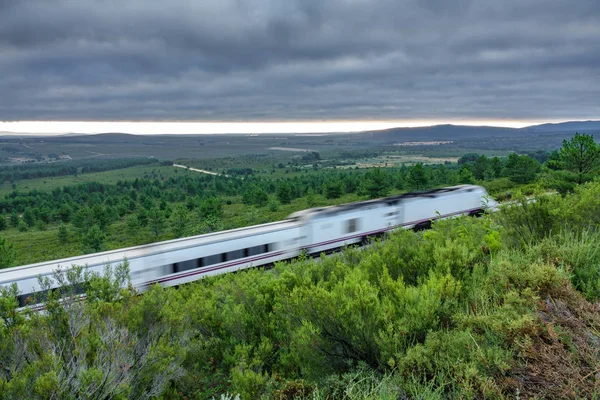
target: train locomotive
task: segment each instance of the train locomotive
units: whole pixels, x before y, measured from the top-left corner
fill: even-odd
[[[335,206],[310,209],[294,213],[282,221],[161,242],[0,270],[0,286],[6,286],[16,283],[20,294],[18,298],[21,306],[25,305],[28,298],[40,289],[37,277],[51,277],[56,270],[68,268],[75,265],[82,266],[93,272],[102,273],[107,265],[115,266],[126,259],[129,264],[131,284],[141,293],[152,285],[175,286],[213,275],[237,271],[246,268],[269,265],[275,262],[295,258],[305,251],[308,255],[334,251],[348,245],[365,243],[368,237],[378,236],[395,229],[418,229],[427,227],[433,220],[464,215],[474,215],[497,207],[497,203],[488,197],[484,188],[473,185],[459,185],[429,191],[408,193],[390,197]]]

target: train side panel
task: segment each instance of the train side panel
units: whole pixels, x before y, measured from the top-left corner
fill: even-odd
[[[427,226],[432,220],[440,218],[446,218],[469,214],[478,212],[484,208],[482,201],[482,193],[474,189],[470,191],[466,188],[465,190],[437,195],[411,198],[404,200],[402,204],[404,216],[403,227],[408,228]]]
[[[204,277],[236,271],[247,268],[269,264],[298,256],[301,238],[301,230],[299,225],[289,228],[255,235],[251,237],[237,238],[188,249],[178,250],[166,253],[157,260],[146,258],[143,265],[132,268],[132,282],[139,289],[143,291],[150,285],[158,283],[164,286],[172,286],[190,282]],[[162,269],[159,276],[155,275],[149,280],[146,269],[155,269],[159,264]]]
[[[308,253],[318,253],[325,252],[348,245],[360,243],[364,237],[378,235],[398,224],[398,209],[396,205],[382,202],[377,202],[361,207],[344,209],[336,211],[322,213],[312,218],[306,222],[307,228],[311,233],[312,243],[307,247]]]

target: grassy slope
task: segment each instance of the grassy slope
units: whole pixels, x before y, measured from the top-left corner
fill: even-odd
[[[167,178],[183,171],[177,168],[169,166],[137,166],[128,168],[114,170],[95,173],[81,174],[77,176],[71,176],[49,177],[18,181],[15,188],[20,191],[28,191],[32,190],[49,191],[55,188],[61,188],[66,186],[89,182],[98,182],[108,184],[113,184],[120,180],[132,180],[136,178],[141,178],[145,175],[150,175],[153,171]],[[9,183],[4,183],[0,185],[0,196],[4,196],[14,190]]]

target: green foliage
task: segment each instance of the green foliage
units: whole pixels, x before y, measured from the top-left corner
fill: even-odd
[[[33,208],[27,207],[24,212],[22,216],[23,221],[26,223],[29,228],[33,227],[36,221],[35,216],[33,212]]]
[[[339,182],[330,182],[326,184],[324,188],[325,196],[328,199],[335,199],[339,198],[342,194],[343,192],[343,188],[341,183]]]
[[[580,184],[589,179],[587,175],[598,169],[600,165],[600,146],[594,140],[593,135],[582,134],[576,133],[571,140],[564,140],[561,148],[559,152],[559,159],[562,167],[567,170],[573,172],[577,177],[577,183]]]
[[[67,226],[61,222],[58,226],[58,231],[56,236],[60,244],[64,244],[68,242],[69,240],[69,231],[67,230]]]
[[[216,197],[212,197],[206,199],[201,202],[198,211],[199,217],[202,218],[212,217],[217,218],[221,218],[223,214],[223,203],[221,199]]]
[[[593,304],[587,303],[577,291],[593,302],[600,298],[600,258],[597,209],[600,196],[600,183],[595,182],[580,186],[568,196],[538,196],[535,202],[520,198],[521,206],[511,205],[499,213],[478,218],[457,218],[433,222],[432,229],[424,232],[400,231],[363,249],[350,248],[337,255],[313,260],[303,256],[295,263],[279,264],[269,271],[251,270],[210,278],[172,290],[155,286],[139,297],[127,288],[127,266],[105,271],[105,276],[89,275],[79,268],[55,277],[62,287],[48,295],[46,314],[19,314],[13,288],[0,288],[0,363],[9,369],[0,371],[0,398],[86,398],[91,391],[107,398],[234,398],[224,393],[237,393],[240,399],[261,398],[511,398],[517,389],[526,397],[560,397],[559,386],[592,398],[596,378],[588,373],[598,368],[594,351],[600,319]],[[75,301],[82,286],[88,291],[84,301]],[[24,348],[37,349],[26,358],[21,356]],[[522,384],[538,379],[539,385]]]
[[[484,180],[489,173],[490,167],[490,161],[487,157],[482,155],[475,159],[471,167],[474,178],[480,180]]]
[[[269,200],[267,207],[270,212],[275,212],[279,211],[279,207],[280,205],[276,198],[272,197],[270,197]]]
[[[183,205],[177,205],[173,210],[169,218],[172,232],[175,237],[182,237],[186,231],[188,220],[188,213],[186,209]]]
[[[464,184],[474,184],[475,182],[475,177],[474,175],[468,167],[463,166],[460,171],[459,174],[459,183]]]
[[[514,182],[519,183],[527,183],[531,182],[535,179],[536,175],[540,168],[539,162],[535,159],[527,155],[518,155],[515,153],[511,153],[508,158],[504,166],[504,175]]]
[[[91,227],[84,236],[82,243],[83,245],[83,251],[87,253],[98,252],[104,250],[105,242],[105,235],[100,226],[96,224]]]
[[[379,168],[377,168],[365,174],[364,180],[361,183],[362,187],[361,192],[367,195],[371,199],[386,197],[389,193],[391,180],[389,176]]]
[[[12,265],[16,257],[16,253],[12,244],[8,243],[4,237],[0,235],[0,268],[4,268],[8,267]]]
[[[289,204],[291,201],[293,197],[293,189],[288,182],[282,182],[277,186],[276,193],[277,199],[283,204]]]
[[[138,236],[140,232],[141,226],[138,217],[134,215],[128,215],[125,219],[125,231],[128,236],[134,238]]]
[[[10,214],[9,220],[11,226],[16,228],[18,225],[20,220],[18,215],[16,211],[14,209]]]
[[[149,211],[148,216],[148,225],[155,240],[160,236],[161,236],[165,229],[166,225],[165,217],[163,212],[158,208],[154,207]]]
[[[423,189],[428,182],[428,179],[424,168],[422,163],[418,163],[411,167],[407,177],[407,180],[412,190],[419,190]]]
[[[183,349],[186,342],[180,310],[173,298],[169,300],[162,289],[152,290],[141,299],[128,289],[127,262],[113,269],[108,267],[102,276],[86,272],[81,268],[60,272],[41,283],[47,289],[53,279],[59,287],[47,297],[45,313],[29,313],[27,318],[15,311],[17,306],[14,288],[0,288],[0,316],[4,323],[0,325],[3,334],[0,338],[0,359],[6,368],[0,374],[1,399],[25,398],[38,399],[55,398],[78,399],[104,398],[127,399],[152,398],[164,392],[168,383],[182,375]],[[88,287],[87,296],[83,301],[73,289],[77,286]]]
[[[458,164],[460,165],[467,164],[471,164],[475,162],[480,156],[479,154],[475,153],[466,153],[458,159]]]
[[[26,232],[28,230],[28,226],[25,222],[24,220],[20,220],[18,224],[18,230],[21,232]]]

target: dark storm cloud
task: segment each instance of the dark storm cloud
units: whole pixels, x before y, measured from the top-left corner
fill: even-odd
[[[477,118],[592,118],[600,115],[600,2],[584,0],[506,0],[502,1],[392,0],[208,0],[203,2],[143,0],[0,0],[0,119],[194,119],[203,120],[296,119],[386,119],[466,117]]]

